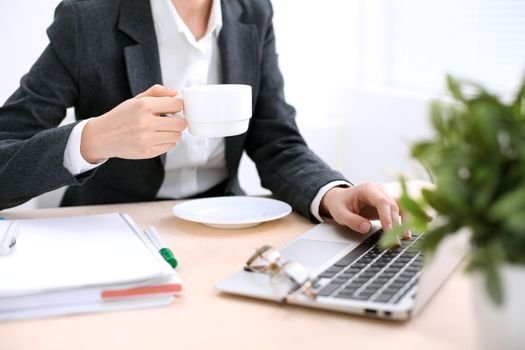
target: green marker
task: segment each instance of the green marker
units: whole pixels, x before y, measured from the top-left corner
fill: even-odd
[[[166,245],[162,240],[158,231],[152,226],[148,226],[144,232],[153,244],[163,258],[171,267],[175,269],[177,267],[178,263],[174,256],[172,252]]]

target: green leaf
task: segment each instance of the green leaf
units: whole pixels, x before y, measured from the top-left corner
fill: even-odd
[[[401,185],[402,195],[403,196],[408,195],[408,190],[406,182],[406,179],[404,175],[400,175],[399,180]]]
[[[486,244],[482,246],[478,246],[473,248],[470,262],[467,268],[468,273],[469,272],[480,270],[484,272],[485,278],[485,287],[490,297],[497,305],[501,305],[503,302],[503,291],[499,273],[499,268],[504,260],[505,262],[505,252],[501,241],[493,241],[489,244]]]
[[[421,191],[423,199],[434,209],[439,213],[447,213],[448,209],[446,204],[440,197],[440,196],[439,192],[434,190],[428,189],[424,189]]]
[[[524,234],[525,234],[525,216],[521,215],[517,215],[513,214],[515,215],[509,215],[503,223],[504,227],[512,231],[516,232],[520,232]]]
[[[418,202],[410,197],[409,197],[407,193],[403,194],[399,200],[400,205],[403,210],[407,213],[411,215],[415,218],[424,221],[428,221],[428,216]]]
[[[428,226],[430,218],[429,217],[425,217],[424,219],[413,217],[412,218],[411,222],[410,220],[411,225],[411,229],[412,229],[417,232],[424,232],[428,230]]]
[[[469,200],[467,196],[468,187],[465,187],[465,183],[459,179],[457,174],[458,170],[453,164],[444,164],[439,168],[434,171],[436,185],[439,189],[442,200],[447,202],[448,211],[463,215],[471,211]]]
[[[500,115],[504,114],[504,112],[500,105],[498,106],[485,99],[476,99],[470,103],[470,113],[475,116],[472,132],[476,134],[485,150],[493,156],[491,157],[500,156],[501,154],[499,145],[497,139],[497,133],[499,129]]]
[[[512,108],[514,118],[523,120],[524,116],[523,113],[525,112],[524,108],[525,102],[525,73],[519,90],[518,91],[514,100],[511,108]]]
[[[505,235],[505,239],[502,242],[503,250],[505,253],[506,262],[507,261],[514,264],[525,265],[525,254],[522,253],[525,252],[525,231],[518,231],[514,233],[507,232]]]
[[[397,243],[397,238],[402,236],[402,235],[406,230],[410,229],[411,225],[407,222],[403,223],[404,224],[394,226],[390,231],[386,232],[383,234],[379,243],[381,248],[386,249],[387,249],[393,246]]]
[[[438,153],[439,149],[437,145],[431,142],[419,142],[411,147],[411,156],[421,162],[423,166],[425,166],[432,174],[434,166],[440,163],[441,161]]]
[[[518,215],[525,210],[525,185],[516,190],[503,196],[492,205],[492,208],[488,208],[488,216],[493,220],[504,220],[509,217],[513,215]]]
[[[488,268],[486,274],[485,285],[490,296],[493,301],[498,305],[503,305],[503,292],[501,282],[497,270],[493,268]]]
[[[446,129],[446,124],[443,117],[443,108],[444,110],[442,103],[439,101],[433,101],[431,104],[431,117],[432,123],[436,131],[441,134],[445,133],[447,128]]]
[[[498,188],[501,181],[501,175],[499,171],[494,171],[495,164],[478,164],[477,168],[475,169],[472,177],[473,185],[476,186],[477,191],[474,195],[473,205],[476,210],[482,212],[492,205],[493,199],[498,193]]]
[[[428,222],[430,219],[429,217],[423,209],[424,203],[420,203],[413,199],[408,192],[405,176],[400,176],[400,181],[402,192],[399,202],[401,209],[406,213],[408,217],[408,221],[407,225],[405,229],[413,229],[417,231],[425,231],[427,228]]]
[[[437,227],[425,233],[421,241],[421,249],[426,252],[433,253],[442,239],[448,235],[456,232],[457,228],[456,226],[450,223],[448,223]]]
[[[474,247],[470,252],[469,256],[469,260],[464,272],[471,273],[478,270],[483,270],[485,267],[486,263],[485,259],[486,255],[483,249],[478,248]]]
[[[487,249],[489,253],[486,261],[487,263],[485,272],[486,274],[486,278],[485,282],[487,290],[489,294],[492,299],[497,305],[501,305],[503,302],[503,292],[500,277],[498,272],[498,268],[500,264],[503,259],[503,255],[502,246],[497,242],[491,245]]]
[[[465,101],[466,99],[461,89],[460,84],[457,80],[450,75],[447,75],[446,80],[447,78],[447,84],[448,88],[452,95],[455,99],[461,101]]]

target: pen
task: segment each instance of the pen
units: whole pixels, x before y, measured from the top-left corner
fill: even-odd
[[[0,256],[6,255],[10,252],[12,247],[16,244],[16,239],[20,231],[20,221],[16,220],[10,223],[5,233],[0,241]]]
[[[177,267],[178,263],[174,256],[172,252],[166,245],[162,240],[158,232],[155,227],[149,225],[144,232],[159,252],[163,258],[171,267],[175,269]]]

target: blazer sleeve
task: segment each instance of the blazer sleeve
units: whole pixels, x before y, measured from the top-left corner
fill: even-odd
[[[76,123],[57,127],[64,118],[68,107],[74,106],[78,97],[77,78],[77,33],[73,5],[69,2],[63,2],[57,8],[54,21],[47,31],[50,43],[27,74],[21,79],[19,87],[0,109],[0,209],[13,207],[41,194],[64,186],[79,184],[92,175],[93,171],[74,178],[63,166],[64,151],[71,131]]]
[[[331,181],[340,180],[347,181],[343,175],[333,170],[309,149],[299,131],[295,121],[295,109],[285,102],[283,89],[284,85],[283,78],[278,65],[278,59],[275,48],[275,39],[271,14],[262,37],[262,48],[260,72],[260,83],[253,114],[245,145],[246,152],[255,163],[263,186],[271,190],[276,197],[287,202],[299,213],[315,221],[309,210],[310,204],[320,189]]]

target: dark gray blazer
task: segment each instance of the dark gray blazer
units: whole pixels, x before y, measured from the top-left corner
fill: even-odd
[[[51,42],[28,73],[21,80],[20,86],[0,110],[0,209],[15,206],[43,193],[65,186],[69,186],[62,201],[63,206],[146,201],[155,200],[164,178],[163,156],[144,160],[111,159],[96,169],[76,177],[72,176],[63,166],[64,150],[70,133],[75,124],[56,127],[64,119],[66,108],[74,106],[77,120],[98,116],[108,111],[127,99],[162,81],[156,37],[149,0],[65,0],[57,8],[54,21],[47,32]],[[283,79],[278,66],[272,22],[272,9],[269,0],[222,0],[223,25],[219,38],[223,83],[251,84],[253,91],[253,116],[247,133],[226,138],[226,164],[230,177],[221,192],[225,195],[243,194],[236,175],[243,150],[255,161],[263,186],[272,191],[276,197],[289,203],[301,214],[310,217],[309,205],[320,188],[330,181],[344,179],[342,175],[332,170],[308,149],[296,126],[294,109],[284,101]]]

